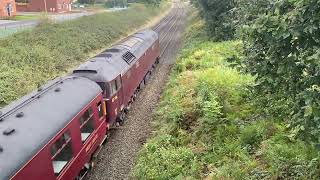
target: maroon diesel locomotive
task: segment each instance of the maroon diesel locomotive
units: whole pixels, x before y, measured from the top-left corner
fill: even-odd
[[[124,115],[129,106],[133,101],[139,89],[142,88],[148,79],[155,65],[159,62],[160,50],[159,39],[157,33],[151,30],[143,30],[125,39],[121,42],[92,58],[86,63],[81,65],[80,67],[73,71],[73,76],[78,76],[85,77],[94,81],[99,84],[103,91],[104,99],[107,105],[107,119],[110,124],[116,121],[121,123],[123,121]]]
[[[126,112],[133,101],[138,91],[144,86],[156,64],[159,62],[160,50],[158,34],[151,30],[143,30],[127,38],[86,62],[78,68],[69,76],[51,81],[36,91],[7,106],[0,110],[0,180],[10,179],[15,180],[60,180],[82,179],[91,167],[94,159],[105,141],[110,126],[115,122],[122,123]]]

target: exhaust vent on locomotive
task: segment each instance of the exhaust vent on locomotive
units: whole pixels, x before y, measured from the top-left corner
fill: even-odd
[[[121,57],[129,64],[130,64],[137,58],[129,51],[128,51]]]

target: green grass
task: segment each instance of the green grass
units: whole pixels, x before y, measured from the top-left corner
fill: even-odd
[[[136,4],[127,11],[102,13],[90,16],[84,17],[71,21],[56,24],[44,23],[30,31],[21,32],[7,38],[0,40],[0,57],[1,61],[0,68],[0,105],[4,105],[26,94],[45,82],[50,79],[65,74],[75,67],[86,60],[90,56],[104,48],[108,47],[111,43],[120,38],[128,35],[128,33],[144,24],[153,17],[164,11],[164,9],[169,7],[167,3],[158,8],[147,8],[143,5]]]
[[[14,20],[18,21],[25,20],[34,20],[39,19],[44,15],[38,14],[28,14],[24,15],[18,15],[4,18],[4,19],[9,20]]]
[[[238,41],[215,42],[209,41],[204,32],[203,22],[195,14],[191,18],[191,24],[185,36],[185,44],[178,59],[177,63],[174,67],[165,91],[162,95],[161,102],[155,114],[153,123],[155,131],[152,138],[147,142],[141,151],[132,175],[137,179],[265,179],[320,179],[320,165],[319,152],[314,146],[298,140],[292,140],[285,124],[281,123],[274,117],[261,117],[259,108],[251,97],[250,91],[254,84],[254,77],[241,73],[228,61],[232,58],[242,58],[242,43]]]
[[[18,21],[25,20],[35,20],[40,18],[42,16],[38,15],[17,15],[13,17],[12,20],[20,20]]]
[[[19,28],[21,29],[0,29],[0,38],[3,38],[11,35],[20,31],[26,30],[23,28]]]

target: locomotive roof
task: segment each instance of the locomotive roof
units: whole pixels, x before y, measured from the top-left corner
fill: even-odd
[[[119,43],[104,51],[96,56],[92,58],[87,62],[83,64],[73,72],[74,75],[86,77],[97,82],[107,82],[111,81],[121,74],[125,73],[137,59],[138,60],[145,52],[158,38],[157,33],[151,30],[147,29],[148,30],[143,30],[136,33],[130,36]],[[135,57],[136,57],[133,61],[129,63],[125,61],[124,56],[129,52]]]
[[[85,78],[68,76],[70,77],[61,78],[54,80],[45,85],[37,91],[25,96],[19,100],[10,104],[1,110],[0,117],[0,179],[9,179],[35,155],[85,107],[88,104],[101,92],[100,87],[94,82]]]

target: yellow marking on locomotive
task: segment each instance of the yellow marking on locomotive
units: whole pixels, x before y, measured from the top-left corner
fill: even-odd
[[[103,105],[103,112],[105,116],[107,115],[106,102],[104,100]]]

